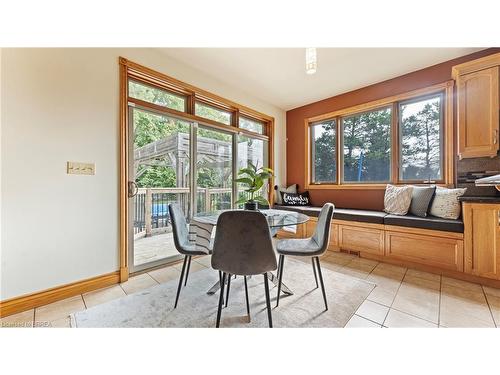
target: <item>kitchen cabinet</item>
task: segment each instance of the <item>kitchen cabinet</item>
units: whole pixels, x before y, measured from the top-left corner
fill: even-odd
[[[500,204],[476,203],[464,202],[463,205],[465,258],[464,271],[469,274],[494,279],[500,279]]]
[[[497,155],[499,148],[499,115],[500,109],[499,94],[500,90],[499,79],[500,53],[453,67],[453,77],[456,81],[457,93],[458,152],[459,158],[492,157]]]

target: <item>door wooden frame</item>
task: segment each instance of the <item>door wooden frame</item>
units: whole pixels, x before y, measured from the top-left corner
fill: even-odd
[[[123,57],[119,57],[119,74],[120,88],[119,111],[119,158],[120,162],[119,185],[119,204],[120,208],[119,219],[120,234],[119,239],[119,278],[121,283],[129,280],[130,266],[128,254],[129,238],[128,218],[129,214],[128,190],[129,172],[129,114],[128,110],[129,101],[155,112],[189,121],[196,122],[201,125],[235,134],[239,134],[257,139],[266,140],[268,144],[268,151],[269,165],[274,171],[274,118],[262,113],[181,81],[169,76],[133,62]],[[180,95],[184,95],[187,101],[186,112],[179,111],[167,108],[137,99],[128,97],[128,82],[130,78]],[[203,102],[230,112],[232,116],[232,123],[228,125],[200,117],[195,114],[195,101]],[[240,114],[245,117],[256,120],[265,124],[263,135],[239,127],[238,119]],[[273,195],[274,177],[269,182],[269,202],[273,205]]]

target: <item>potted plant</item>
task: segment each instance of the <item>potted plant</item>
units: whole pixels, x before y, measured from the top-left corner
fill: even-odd
[[[236,204],[244,204],[244,208],[247,210],[257,210],[259,203],[266,205],[269,205],[268,200],[262,196],[257,194],[262,188],[266,180],[270,179],[273,175],[273,169],[262,167],[258,168],[250,162],[248,162],[248,167],[240,169],[238,172],[238,177],[235,182],[242,184],[246,193],[246,196],[236,201]]]

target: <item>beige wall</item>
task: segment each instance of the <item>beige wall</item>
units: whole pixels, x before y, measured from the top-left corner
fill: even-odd
[[[239,88],[237,82],[231,87],[172,59],[153,49],[3,49],[0,56],[1,67],[1,289],[0,299],[2,300],[118,270],[119,266],[118,245],[118,188],[119,166],[118,131],[119,97],[118,56],[122,56],[272,116],[276,118],[275,166],[278,182],[285,181],[285,112],[246,94],[244,88]],[[96,162],[96,176],[66,175],[66,161]]]

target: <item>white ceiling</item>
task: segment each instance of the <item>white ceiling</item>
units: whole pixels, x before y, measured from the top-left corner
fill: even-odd
[[[389,79],[439,63],[480,50],[480,48],[317,48],[318,66],[316,74],[308,76],[305,72],[305,49],[301,48],[161,48],[162,52],[171,57],[206,73],[228,84],[236,86],[252,95],[283,109],[287,110]]]

